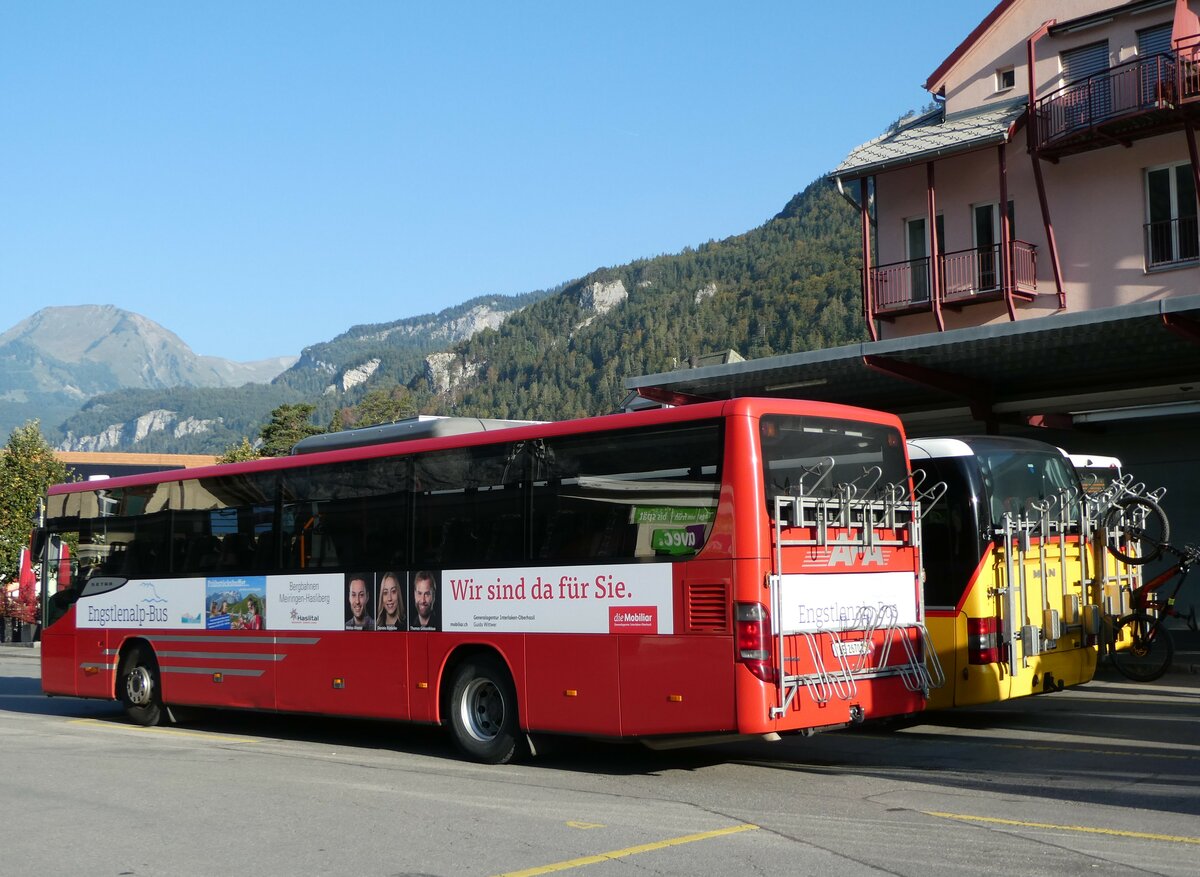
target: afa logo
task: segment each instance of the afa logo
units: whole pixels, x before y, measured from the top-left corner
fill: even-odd
[[[888,558],[883,548],[879,546],[857,546],[847,544],[835,546],[831,551],[828,566],[843,566],[847,567],[876,565],[881,566],[887,566]]]
[[[848,537],[843,534],[832,543],[824,547],[814,547],[803,561],[803,566],[808,567],[837,568],[857,568],[874,566],[885,568],[889,566],[892,558],[892,549],[877,545],[869,546],[851,543]]]

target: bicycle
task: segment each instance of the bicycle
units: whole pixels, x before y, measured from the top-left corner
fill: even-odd
[[[1194,605],[1186,616],[1175,607],[1176,598],[1192,567],[1200,562],[1200,550],[1191,545],[1181,549],[1160,541],[1152,555],[1157,556],[1165,551],[1175,555],[1179,559],[1173,566],[1131,592],[1131,612],[1113,623],[1111,659],[1114,666],[1122,675],[1135,682],[1148,682],[1160,678],[1169,667],[1174,655],[1174,642],[1164,620],[1171,617],[1182,619],[1193,632],[1197,630]],[[1154,594],[1174,578],[1176,582],[1169,595]],[[1123,649],[1116,646],[1127,632],[1130,643]],[[1133,556],[1133,563],[1143,563],[1151,558],[1139,554]]]
[[[1141,565],[1158,557],[1170,539],[1170,529],[1167,517],[1154,494],[1130,493],[1112,501],[1103,516],[1103,526],[1105,531],[1108,550],[1115,556],[1127,564]]]

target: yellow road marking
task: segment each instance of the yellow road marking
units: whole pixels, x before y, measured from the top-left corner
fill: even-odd
[[[1193,694],[1173,699],[1144,699],[1101,697],[1090,696],[1073,698],[1069,699],[1070,709],[1075,710],[1083,706],[1098,704],[1112,704],[1145,707],[1172,707],[1191,711],[1200,706],[1200,701]],[[1001,712],[996,709],[990,712]],[[1062,702],[1067,703],[1065,697]]]
[[[998,743],[985,739],[962,735],[954,738],[955,742],[963,744],[972,744],[997,748],[1037,751],[1066,752],[1081,754],[1134,758],[1145,757],[1171,760],[1200,761],[1200,754],[1177,754],[1155,749],[1133,750],[1105,749],[1086,749],[1075,746],[1045,744],[1041,745],[1030,744]],[[865,734],[860,736],[881,740],[889,739],[889,735]],[[917,737],[930,736],[921,732],[909,736]]]
[[[119,724],[93,719],[75,719],[67,721],[70,724],[101,728],[109,730],[119,730],[143,733],[154,733],[169,736],[192,737],[198,737],[219,742],[250,743],[260,742],[259,739],[233,736],[210,732],[192,731],[182,729],[162,727],[150,727],[135,725]]]
[[[670,847],[758,829],[758,825],[742,824],[722,829],[683,836],[662,841],[654,842],[523,870],[505,873],[497,877],[532,877],[585,866]]]
[[[1107,750],[1085,749],[1060,745],[1007,744],[993,743],[996,748],[1002,748],[1039,751],[1059,751],[1092,755],[1116,756],[1130,758],[1149,757],[1153,758],[1191,761],[1200,759],[1200,755],[1174,754],[1151,749],[1145,750]]]
[[[943,812],[921,811],[926,815],[953,820],[1010,826],[1104,835],[1196,845],[1200,845],[1200,837],[1179,836],[1081,826],[1075,826],[1019,821],[1000,818],[975,816]]]
[[[606,826],[602,824],[577,821],[567,821],[566,826],[574,828],[584,830],[603,828]]]

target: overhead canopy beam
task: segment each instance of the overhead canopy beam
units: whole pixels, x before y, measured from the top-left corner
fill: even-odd
[[[678,407],[710,401],[715,401],[716,397],[711,397],[686,393],[667,389],[662,387],[646,386],[636,388],[636,392],[639,396],[660,404]]]
[[[1162,315],[1163,326],[1181,339],[1200,345],[1200,322],[1184,315],[1175,313],[1166,313]]]
[[[934,370],[927,367],[882,356],[868,354],[863,356],[863,362],[869,368],[890,376],[911,382],[925,387],[932,388],[963,399],[967,402],[973,417],[986,424],[990,432],[996,428],[997,417],[992,408],[991,391],[987,386],[953,373]]]

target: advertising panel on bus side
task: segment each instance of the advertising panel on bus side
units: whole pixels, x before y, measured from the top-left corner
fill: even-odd
[[[670,634],[673,630],[672,564],[615,564],[587,566],[534,567],[497,570],[476,569],[448,570],[444,573],[446,600],[443,617],[446,630],[480,630],[506,632]]]
[[[402,574],[407,621],[402,614],[401,629],[533,633],[610,633],[671,634],[674,626],[673,564],[613,564],[578,566],[428,570]],[[85,588],[77,604],[77,625],[82,628],[249,630],[386,630],[385,615],[376,616],[375,606],[386,607],[384,582],[398,574],[388,573],[308,573],[149,580],[94,579]]]

